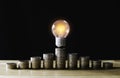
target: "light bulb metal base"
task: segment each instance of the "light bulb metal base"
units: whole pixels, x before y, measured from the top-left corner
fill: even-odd
[[[56,40],[55,43],[57,47],[62,47],[66,46],[66,42],[64,41],[67,39],[63,38],[56,37],[55,40]]]

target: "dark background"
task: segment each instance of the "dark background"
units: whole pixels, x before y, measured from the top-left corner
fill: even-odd
[[[67,44],[66,49],[68,53],[75,52],[79,53],[80,56],[91,56],[91,58],[96,59],[120,59],[120,43],[119,32],[120,34],[119,27],[117,17],[118,13],[116,12],[120,10],[116,10],[116,5],[115,1],[113,2],[107,2],[103,1],[99,2],[93,2],[89,1],[89,2],[86,1],[82,2],[66,1],[58,0],[51,2],[39,2],[30,0],[28,1],[20,1],[22,0],[14,1],[9,0],[7,1],[4,0],[0,2],[0,59],[29,59],[29,57],[34,56],[40,56],[44,53],[52,52],[54,53],[55,44],[54,41],[54,37],[51,32],[51,26],[53,22],[56,18],[63,18],[67,19],[70,24],[71,28],[70,34],[67,38]]]

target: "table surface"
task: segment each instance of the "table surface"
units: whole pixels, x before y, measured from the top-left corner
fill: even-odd
[[[62,76],[63,78],[67,78],[67,77],[71,78],[75,77],[73,78],[80,78],[78,77],[85,78],[90,77],[92,78],[96,78],[97,75],[97,78],[103,78],[107,76],[108,78],[108,76],[112,78],[120,78],[120,60],[102,60],[102,62],[112,62],[114,67],[116,68],[105,70],[50,70],[40,69],[36,70],[30,69],[21,69],[23,70],[19,69],[6,69],[6,63],[16,63],[19,61],[17,60],[0,60],[0,78],[9,78],[7,77],[12,78],[22,78],[20,77],[25,78],[40,78],[38,77],[45,78],[47,77],[52,78],[57,78]]]

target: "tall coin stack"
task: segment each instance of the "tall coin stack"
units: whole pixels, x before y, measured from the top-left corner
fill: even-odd
[[[88,69],[89,67],[89,56],[84,56],[86,57],[80,57],[80,68],[83,69]]]
[[[95,69],[100,69],[101,67],[101,60],[92,60],[92,68]]]
[[[45,53],[47,54],[43,54],[43,68],[48,69],[52,69],[53,68],[53,64],[54,54],[52,53]]]
[[[31,60],[31,68],[33,69],[37,69],[41,68],[41,57],[32,57],[30,58]]]
[[[78,57],[77,59],[77,53],[70,53],[68,57],[68,61],[69,65],[68,63],[69,69],[77,69],[77,61]]]
[[[55,48],[56,63],[57,69],[65,69],[65,65],[66,55],[65,48]]]

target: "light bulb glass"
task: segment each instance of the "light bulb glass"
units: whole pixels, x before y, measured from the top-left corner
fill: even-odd
[[[67,21],[65,20],[57,20],[53,23],[52,28],[52,32],[55,37],[64,38],[66,38],[68,36],[70,29],[70,27]]]

